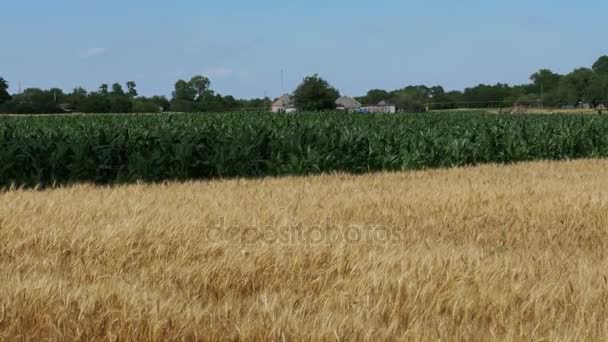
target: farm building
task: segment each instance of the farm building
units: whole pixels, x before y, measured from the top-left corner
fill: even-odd
[[[280,97],[273,102],[271,106],[271,111],[274,113],[288,113],[295,112],[296,108],[293,100],[291,96],[286,94]]]
[[[365,111],[371,113],[396,113],[396,106],[392,104],[387,101],[382,101],[376,105],[368,106],[361,108]]]
[[[362,107],[361,103],[360,103],[353,98],[345,96],[338,98],[335,103],[336,103],[337,109],[341,110],[354,111],[358,110]]]

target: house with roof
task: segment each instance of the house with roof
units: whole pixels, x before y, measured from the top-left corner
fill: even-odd
[[[357,101],[354,98],[346,96],[339,97],[335,102],[338,110],[355,111],[356,111],[362,108],[362,104]]]
[[[273,102],[271,106],[271,112],[276,113],[291,113],[296,111],[295,103],[294,103],[293,99],[290,95],[286,94],[276,99]]]
[[[366,106],[362,108],[363,111],[371,113],[396,113],[396,106],[388,101],[385,100],[380,102],[376,105]]]

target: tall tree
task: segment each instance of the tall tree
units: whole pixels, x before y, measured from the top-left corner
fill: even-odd
[[[196,97],[196,92],[190,87],[189,83],[183,80],[178,80],[175,84],[173,94],[173,99],[181,101],[194,101]]]
[[[593,65],[592,69],[595,73],[604,74],[608,75],[608,56],[604,55],[606,56],[601,56]]]
[[[548,93],[553,91],[558,88],[561,77],[561,75],[555,73],[548,69],[542,69],[535,73],[530,76],[530,80],[533,82],[534,90],[539,93],[544,92]]]
[[[69,106],[70,109],[74,111],[82,111],[81,106],[82,108],[82,104],[86,101],[88,94],[87,90],[82,87],[76,87],[71,93],[67,95],[67,102]]]
[[[190,81],[188,83],[189,87],[194,91],[195,95],[195,100],[198,100],[202,99],[205,94],[206,94],[210,87],[210,80],[206,77],[198,75],[193,77],[192,77]]]
[[[108,85],[106,84],[102,84],[99,89],[99,94],[104,95],[108,95],[109,91],[108,93]]]
[[[592,77],[586,90],[584,96],[586,101],[590,102],[592,105],[597,106],[601,104],[608,105],[608,74],[597,74]]]
[[[11,96],[8,92],[9,85],[8,82],[1,77],[0,78],[0,104],[2,104],[11,100]]]
[[[575,105],[585,100],[585,94],[589,86],[591,80],[594,75],[592,70],[585,68],[580,68],[575,70],[561,79],[559,87],[559,95],[562,103],[567,104]]]
[[[117,96],[124,96],[125,94],[125,93],[122,87],[119,83],[114,83],[112,86],[111,94]]]
[[[335,109],[336,107],[335,101],[339,98],[340,93],[326,81],[316,74],[311,76],[306,77],[298,87],[294,93],[294,101],[296,106],[299,110],[312,111]]]
[[[133,81],[129,81],[126,83],[127,89],[127,95],[132,98],[134,98],[138,96],[138,93],[136,89],[136,83]]]

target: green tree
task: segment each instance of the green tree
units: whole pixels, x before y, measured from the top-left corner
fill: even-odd
[[[593,64],[592,69],[595,73],[608,75],[608,56],[602,56]]]
[[[63,97],[63,92],[59,89],[44,90],[36,88],[28,88],[21,93],[14,96],[9,102],[5,103],[5,110],[13,113],[32,114],[46,114],[59,113],[64,111],[58,106],[58,100]]]
[[[132,112],[137,113],[156,113],[160,112],[160,110],[158,106],[157,106],[152,102],[146,99],[136,99],[133,104]]]
[[[136,89],[136,83],[133,81],[129,81],[126,83],[127,89],[127,95],[132,98],[134,98],[138,96],[138,93]]]
[[[250,109],[268,109],[271,105],[272,102],[270,98],[267,97],[262,99],[259,98],[247,100],[245,99],[241,99],[237,100],[238,104],[238,108],[239,107]]]
[[[0,104],[7,103],[10,99],[11,101],[11,96],[8,92],[9,85],[7,81],[0,77]]]
[[[170,110],[174,112],[195,112],[197,109],[196,103],[192,101],[173,99],[170,103]]]
[[[192,91],[194,92],[195,96],[194,100],[199,100],[203,98],[203,97],[209,89],[211,84],[209,79],[208,78],[203,76],[198,75],[193,77],[192,77],[188,84]]]
[[[124,96],[125,94],[125,93],[122,87],[119,83],[113,83],[111,89],[111,95],[118,96]]]
[[[163,96],[154,96],[150,98],[140,97],[133,100],[133,107],[132,111],[138,113],[157,113],[169,109],[169,101]]]
[[[203,112],[216,111],[214,112],[223,111],[233,108],[234,103],[230,103],[230,97],[228,97],[228,102],[221,94],[217,94],[211,90],[207,90],[203,95],[201,99],[197,103],[197,110]]]
[[[183,80],[178,80],[175,84],[173,94],[173,100],[180,101],[188,101],[193,102],[196,97],[196,92],[190,87],[189,83]]]
[[[70,109],[74,111],[82,111],[81,106],[82,108],[82,104],[86,101],[88,94],[88,93],[85,88],[80,87],[76,87],[78,88],[73,89],[72,93],[68,94],[66,97],[66,101],[69,106]]]
[[[443,87],[441,86],[434,86],[430,88],[430,96],[431,98],[435,98],[445,96],[445,91]]]
[[[600,104],[608,104],[608,74],[597,74],[592,77],[586,90],[584,96],[585,100],[596,106]]]
[[[99,89],[99,94],[102,95],[108,95],[109,91],[108,93],[108,85],[106,84],[102,84]]]
[[[133,104],[132,99],[129,98],[125,96],[119,96],[115,95],[110,97],[109,102],[110,103],[109,110],[112,113],[131,113],[133,108]]]
[[[327,110],[336,108],[335,102],[340,96],[339,92],[326,81],[316,74],[311,76],[306,77],[293,94],[296,108],[307,111],[316,111]]]
[[[435,86],[430,88],[431,93],[428,102],[434,104],[429,107],[431,109],[451,109],[456,108],[457,102],[460,100],[452,98],[451,93],[446,92],[442,86]],[[426,104],[425,107],[426,110]]]
[[[168,99],[164,96],[153,96],[147,100],[152,103],[161,111],[165,111],[170,109],[170,103]]]
[[[198,75],[193,77],[187,82],[183,80],[178,80],[175,84],[173,93],[173,97],[171,101],[171,111],[186,112],[205,111],[210,110],[210,108],[216,109],[223,107],[218,102],[214,92],[210,90],[210,82],[208,78],[203,76]]]
[[[419,112],[424,111],[427,103],[431,102],[433,95],[433,89],[423,85],[418,85],[416,86],[409,86],[391,93],[392,96],[391,101],[399,107],[399,108],[408,112]],[[441,90],[435,88],[435,91],[441,94]]]
[[[559,83],[562,76],[547,69],[542,69],[537,72],[531,75],[530,79],[533,85],[533,90],[539,94],[542,92],[547,93],[554,91],[559,87]]]
[[[59,104],[63,103],[66,98],[66,96],[61,88],[51,88],[49,91],[50,95],[52,96],[53,100],[54,103]]]
[[[465,89],[462,98],[468,107],[477,107],[481,108],[498,106],[503,105],[512,105],[512,103],[508,103],[508,99],[513,97],[512,88],[507,84],[498,83],[495,85],[489,85],[481,84],[475,87]]]
[[[84,113],[111,113],[111,104],[108,96],[104,95],[100,92],[95,92],[88,95],[81,105],[80,111]]]
[[[359,98],[360,102],[365,105],[375,105],[382,101],[386,100],[390,98],[390,94],[387,91],[379,89],[373,89],[369,91],[368,91],[366,95],[363,97]]]
[[[580,68],[575,70],[571,73],[566,75],[561,79],[558,92],[561,104],[566,104],[575,105],[586,100],[585,96],[591,80],[594,75],[593,71],[587,68]]]
[[[171,111],[178,112],[192,112],[196,110],[196,105],[194,101],[196,97],[196,92],[190,87],[189,83],[183,80],[178,80],[175,84],[173,93],[172,94],[172,99],[170,103],[170,107]]]

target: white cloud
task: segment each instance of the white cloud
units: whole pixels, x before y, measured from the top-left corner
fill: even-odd
[[[107,52],[107,48],[95,47],[94,48],[90,48],[80,51],[79,56],[82,58],[89,58],[101,55]]]

